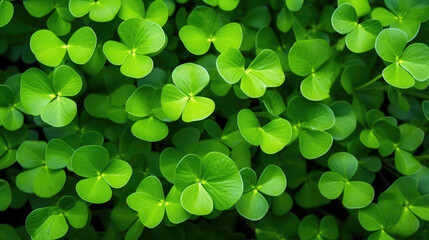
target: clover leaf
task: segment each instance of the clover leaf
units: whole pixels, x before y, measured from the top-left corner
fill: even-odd
[[[281,118],[277,118],[271,121],[267,124],[262,127],[259,122],[255,115],[251,110],[247,109],[243,109],[239,112],[237,120],[240,132],[246,141],[251,144],[255,146],[261,146],[262,151],[268,154],[273,154],[281,150],[289,143],[292,138],[292,128],[290,124],[287,120]]]
[[[262,219],[258,223],[255,230],[256,238],[260,240],[279,239],[298,238],[298,229],[300,222],[297,216],[292,213],[288,213],[282,216],[277,216],[272,214],[268,214]]]
[[[79,196],[85,201],[98,204],[108,202],[112,196],[112,192],[111,187],[116,188],[121,188],[126,185],[132,174],[132,168],[127,162],[117,159],[109,160],[109,152],[104,147],[93,145],[84,146],[77,149],[72,156],[71,163],[73,171],[78,175],[85,178],[85,179],[79,181],[76,185],[76,190]]]
[[[1,0],[0,3],[0,27],[2,27],[8,24],[12,18],[14,12],[14,8],[12,4],[8,1],[4,0]]]
[[[370,184],[362,181],[352,181],[350,180],[356,173],[358,166],[358,161],[354,156],[346,152],[339,152],[331,155],[328,161],[328,165],[331,171],[325,172],[321,177],[319,181],[319,189],[323,196],[329,199],[337,199],[343,192],[343,198],[342,202],[345,207],[351,209],[363,208],[370,204],[374,197],[374,190]]]
[[[389,10],[380,7],[376,8],[372,11],[371,16],[373,19],[377,19],[381,22],[383,26],[390,26],[391,28],[403,30],[406,34],[406,41],[410,41],[415,38],[420,28],[420,23],[426,21],[429,17],[429,3],[424,1],[416,0],[385,0],[385,4]]]
[[[280,61],[276,53],[270,49],[266,49],[260,52],[247,68],[245,68],[245,59],[239,50],[234,48],[230,48],[221,53],[217,59],[216,63],[219,73],[226,82],[230,84],[234,84],[241,80],[240,87],[243,92],[249,97],[253,98],[257,98],[264,95],[267,87],[278,87],[283,84],[285,77]]]
[[[156,0],[151,3],[145,12],[145,6],[143,1],[135,0],[122,0],[121,7],[118,13],[119,18],[126,20],[132,18],[142,18],[152,22],[156,23],[161,26],[161,27],[165,25],[168,19],[168,9],[166,4],[161,0]]]
[[[4,129],[0,129],[0,170],[7,168],[14,164],[16,161],[16,154],[17,150],[22,143],[27,139],[28,135],[28,127],[22,127],[15,131],[9,131]]]
[[[127,202],[130,207],[138,212],[140,220],[143,224],[145,226],[149,228],[153,228],[159,225],[164,216],[164,212],[166,212],[168,219],[173,223],[178,224],[186,220],[191,216],[182,206],[180,200],[181,192],[173,186],[165,199],[162,185],[158,178],[154,176],[149,176],[142,180],[135,193],[133,193],[127,197]]]
[[[335,101],[330,107],[334,113],[335,117],[335,123],[333,127],[326,131],[331,134],[334,140],[344,140],[353,133],[357,126],[356,117],[352,105],[345,101]]]
[[[12,201],[12,196],[11,189],[9,184],[6,180],[0,179],[0,211],[4,211],[7,210]]]
[[[53,77],[49,77],[42,70],[35,68],[30,68],[22,74],[20,95],[22,104],[28,113],[35,116],[41,115],[43,121],[55,127],[61,127],[71,123],[77,112],[77,107],[75,102],[68,98],[77,95],[80,91],[82,87],[82,80],[79,74],[69,66],[65,65],[62,65],[54,69]]]
[[[339,6],[345,3],[350,4],[355,8],[357,13],[358,17],[361,17],[366,15],[370,13],[371,9],[368,0],[338,0],[338,6]]]
[[[423,131],[419,128],[409,124],[403,124],[398,127],[396,126],[396,122],[390,122],[388,118],[379,118],[374,124],[374,130],[369,130],[368,136],[361,134],[361,140],[363,140],[378,147],[380,155],[387,156],[394,152],[394,158],[396,169],[401,173],[405,175],[410,175],[415,173],[420,169],[421,165],[419,161],[413,157],[412,153],[422,144],[424,137]]]
[[[306,78],[301,82],[300,89],[303,96],[310,100],[315,101],[323,100],[329,97],[330,88],[333,83],[334,78],[332,74],[334,73],[328,61],[332,55],[332,51],[329,45],[329,43],[321,39],[315,39],[311,40],[300,40],[294,43],[289,53],[288,59],[291,71],[295,74]]]
[[[197,6],[189,15],[187,21],[188,24],[180,29],[179,34],[180,39],[188,51],[195,55],[203,55],[208,51],[212,42],[217,50],[221,53],[231,47],[236,49],[240,48],[243,37],[241,25],[237,23],[231,23],[224,25],[221,27],[219,18],[216,12],[211,8],[203,6]]]
[[[365,230],[373,232],[369,237],[369,239],[379,240],[383,239],[388,240],[394,240],[385,230],[390,228],[392,226],[386,225],[390,222],[384,217],[387,217],[383,213],[378,205],[371,203],[370,205],[364,208],[359,210],[358,217],[360,223]]]
[[[110,120],[116,123],[121,124],[128,122],[128,115],[125,108],[126,103],[130,96],[135,92],[136,88],[134,85],[129,84],[125,84],[120,86],[113,91],[109,94],[92,93],[87,95],[84,102],[84,106],[86,110],[91,116],[99,118],[105,118]]]
[[[182,120],[185,122],[190,122],[203,120],[212,114],[215,108],[215,104],[213,100],[205,97],[195,96],[198,94],[209,84],[209,75],[206,69],[199,65],[192,63],[185,63],[175,68],[172,75],[174,85],[172,84],[167,84],[163,87],[161,95],[161,102],[162,108],[167,116],[169,118],[173,121],[177,120],[182,114]]]
[[[306,159],[315,159],[325,154],[330,148],[333,141],[333,137],[325,131],[333,127],[335,123],[335,117],[333,111],[325,105],[318,103],[309,101],[302,97],[296,97],[291,100],[287,109],[287,113],[294,125],[294,131],[298,131],[299,145],[300,152]]]
[[[285,0],[287,8],[291,11],[294,12],[296,12],[300,10],[304,2],[304,0]]]
[[[378,200],[378,204],[382,212],[386,214],[386,218],[389,222],[391,224],[387,230],[389,233],[403,237],[407,237],[416,232],[420,225],[418,217],[426,221],[429,219],[428,211],[429,207],[429,194],[422,195],[418,192],[416,179],[409,177],[401,177],[394,182],[386,191],[379,196]]]
[[[385,62],[392,63],[383,70],[383,77],[386,81],[386,82],[395,87],[405,89],[414,86],[415,80],[420,81],[424,81],[429,78],[429,48],[427,45],[420,43],[414,43],[405,48],[407,41],[407,34],[403,31],[396,28],[385,29],[378,35],[375,46],[377,53]]]
[[[315,215],[309,215],[304,217],[299,225],[298,232],[299,237],[303,240],[318,239],[338,239],[339,235],[339,231],[337,222],[333,216],[329,215],[324,216],[320,221]]]
[[[83,228],[87,223],[89,215],[88,206],[83,202],[71,196],[67,195],[60,198],[56,206],[53,206],[38,208],[29,214],[25,222],[25,226],[32,239],[57,239],[63,237],[68,231],[70,225],[74,228],[79,229]]]
[[[124,21],[118,26],[118,34],[122,42],[122,43],[110,40],[105,43],[103,47],[103,51],[109,62],[115,65],[121,65],[120,69],[122,74],[128,77],[137,78],[142,78],[151,72],[153,67],[153,62],[151,58],[146,55],[157,53],[162,48],[166,41],[166,37],[161,27],[157,24],[153,22],[138,18],[132,18]]]
[[[269,164],[261,174],[258,180],[255,172],[250,168],[244,168],[240,170],[240,174],[243,180],[244,188],[243,194],[236,204],[237,211],[244,217],[254,221],[259,220],[265,216],[269,208],[268,202],[263,195],[264,194],[270,196],[279,196],[285,191],[287,182],[286,177],[281,169],[277,165]]]
[[[16,158],[19,164],[26,170],[20,173],[16,177],[16,186],[22,191],[28,193],[34,193],[38,196],[44,198],[48,198],[57,194],[64,186],[66,179],[66,175],[63,169],[52,169],[48,167],[45,161],[45,156],[46,142],[42,141],[25,141],[20,146],[16,154]]]
[[[69,9],[71,14],[75,17],[82,17],[89,13],[89,18],[94,21],[99,22],[106,22],[110,21],[115,17],[121,6],[121,0],[95,0],[97,1],[89,0],[70,0],[69,5]]]
[[[23,119],[24,119],[21,109],[19,96],[17,96],[9,86],[5,84],[0,84],[0,122],[4,127],[6,129],[10,131],[14,131],[20,128],[23,124]]]
[[[201,158],[196,155],[186,155],[179,163],[176,168],[174,183],[177,189],[182,192],[180,198],[181,204],[185,210],[194,215],[208,215],[215,209],[220,211],[225,210],[233,206],[241,197],[243,190],[243,182],[236,166],[232,159],[222,153],[216,152],[211,152]]]
[[[30,42],[30,47],[36,58],[41,63],[50,67],[55,67],[61,64],[67,51],[70,58],[74,63],[82,65],[88,62],[91,58],[96,48],[97,38],[91,27],[82,27],[73,33],[67,44],[66,44],[51,31],[44,29],[36,31],[31,37]]]
[[[200,132],[196,128],[188,127],[180,130],[175,133],[172,138],[172,142],[174,147],[169,147],[163,150],[160,156],[159,161],[159,168],[162,174],[167,181],[174,183],[174,178],[175,172],[177,165],[184,156],[188,154],[194,154],[203,157],[208,153],[214,151],[229,155],[230,151],[227,146],[226,146],[220,142],[213,139],[200,140]]]
[[[168,126],[162,121],[168,121],[161,106],[161,89],[156,89],[150,86],[144,85],[137,89],[129,98],[126,103],[125,110],[130,114],[141,119],[134,123],[131,129],[132,133],[137,137],[143,140],[153,142],[159,141],[165,138],[168,134]]]
[[[334,12],[332,16],[332,25],[334,29],[338,32],[342,34],[346,34],[345,42],[347,47],[353,52],[357,53],[361,53],[366,52],[374,48],[377,35],[381,32],[382,28],[380,21],[373,19],[368,20],[361,23],[358,22],[358,16],[356,11],[353,5],[345,3],[340,5]]]
[[[47,25],[48,29],[55,33],[56,35],[61,36],[65,36],[70,32],[72,24],[71,23],[75,18],[71,14],[69,10],[68,1],[64,0],[52,0],[42,1],[24,0],[23,4],[28,13],[34,17],[41,18],[47,15],[52,12],[52,14],[48,17],[47,21]]]
[[[205,0],[203,1],[210,5],[214,7],[217,6],[224,11],[231,11],[235,9],[238,5],[240,1],[241,0]]]

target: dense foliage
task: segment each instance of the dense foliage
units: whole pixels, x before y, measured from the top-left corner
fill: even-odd
[[[115,0],[0,0],[0,239],[73,239],[206,239],[310,240],[359,239],[380,240],[429,238],[429,0]]]

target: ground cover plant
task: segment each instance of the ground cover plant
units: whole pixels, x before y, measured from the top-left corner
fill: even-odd
[[[204,239],[311,240],[358,239],[381,240],[401,239],[422,240],[429,238],[429,0],[22,0],[0,0],[0,240],[29,239],[45,240],[54,239],[88,240],[99,239]]]

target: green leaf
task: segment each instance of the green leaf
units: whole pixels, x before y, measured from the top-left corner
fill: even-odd
[[[69,227],[64,216],[58,211],[56,207],[45,207],[43,208],[39,208],[31,212],[27,217],[25,223],[25,227],[31,237],[35,239],[57,239],[63,237],[67,232]]]
[[[60,65],[67,51],[67,45],[62,41],[52,32],[48,30],[43,29],[37,31],[31,36],[30,43],[30,47],[36,58],[39,62],[50,67],[54,67]]]
[[[300,127],[309,129],[314,130],[326,130],[331,128],[335,123],[335,117],[333,112],[330,108],[325,105],[307,100],[301,97],[296,97],[291,100],[287,109],[288,115],[294,123],[299,125]]]
[[[382,24],[383,26],[387,26],[391,24],[396,21],[396,16],[392,13],[384,8],[376,7],[378,8],[373,9],[371,13],[371,18],[379,20]]]
[[[255,115],[251,110],[247,109],[242,109],[239,113],[237,118],[238,124],[238,126],[242,135],[247,142],[255,146],[259,146],[261,144],[262,138],[262,133],[260,129],[261,128],[258,120]]]
[[[175,186],[173,186],[168,194],[166,198],[166,203],[165,208],[168,219],[173,223],[177,224],[181,223],[185,221],[192,216],[191,215],[191,214],[185,210],[182,206],[180,201],[181,193]]]
[[[123,0],[121,3],[121,7],[118,13],[118,17],[122,19],[122,20],[126,20],[130,18],[144,18],[145,14],[145,6],[143,1],[133,0]]]
[[[182,120],[185,122],[190,122],[199,121],[205,119],[213,113],[215,109],[215,105],[214,101],[208,98],[196,96],[197,97],[191,97],[187,103],[183,111],[182,116]]]
[[[72,100],[65,97],[60,97],[58,96],[44,108],[41,113],[41,117],[43,121],[55,127],[61,127],[66,125],[72,121],[77,113],[77,108],[76,103]]]
[[[303,240],[308,240],[316,238],[319,233],[319,224],[318,219],[316,216],[312,215],[306,215],[308,216],[304,217],[299,225],[298,232],[299,238]]]
[[[296,74],[304,77],[309,75],[313,73],[327,61],[330,57],[332,53],[328,43],[321,39],[315,39],[313,40],[300,40],[294,43],[289,53],[289,63],[291,71]]]
[[[131,51],[128,47],[121,43],[114,41],[108,40],[103,46],[103,52],[106,57],[109,61],[110,62],[115,65],[121,65],[125,62],[126,58],[130,55]]]
[[[136,192],[132,194],[127,197],[127,203],[130,207],[138,212],[140,220],[143,224],[145,226],[149,228],[153,228],[159,225],[162,220],[164,216],[165,203],[164,194],[161,183],[157,177],[153,176],[149,176],[142,180]]]
[[[268,212],[269,206],[267,201],[264,196],[255,189],[246,193],[244,193],[236,204],[236,208],[238,213],[242,216],[250,220],[256,221],[259,220],[264,217],[267,212]]]
[[[16,159],[19,164],[24,168],[28,169],[30,168],[34,168],[40,166],[44,163],[45,157],[45,150],[47,145],[46,142],[42,141],[27,141],[29,140],[25,141],[20,145],[16,154]]]
[[[410,210],[420,218],[426,221],[429,221],[429,203],[428,205],[429,199],[429,195],[427,194],[420,197],[413,201],[409,207]]]
[[[221,53],[230,48],[232,48],[239,49],[241,45],[243,37],[242,29],[241,28],[240,24],[236,23],[230,23],[223,26],[223,27],[218,30],[212,39],[212,41],[216,49],[217,50]]]
[[[135,136],[140,139],[151,142],[156,142],[161,140],[168,136],[169,129],[168,131],[168,126],[163,122],[152,116],[148,117],[140,120],[133,124],[131,130],[134,136]]]
[[[202,164],[200,159],[197,155],[189,154],[188,154],[180,160],[175,169],[174,179],[174,183],[176,187],[179,191],[183,191],[188,186],[198,182],[199,181],[200,181],[202,170]]]
[[[374,197],[374,191],[373,187],[369,184],[365,182],[357,181],[349,181],[351,182],[346,182],[344,190],[344,194],[342,203],[346,208],[353,209],[362,208],[368,206],[372,201]]]
[[[267,124],[262,127],[261,132],[261,138],[262,136],[261,144],[261,148],[264,152],[268,154],[272,154],[276,153],[281,150],[289,143],[292,138],[292,128],[290,124],[287,120],[280,118],[273,120]]]
[[[331,170],[339,174],[344,178],[348,180],[352,178],[356,172],[358,167],[358,162],[356,158],[351,154],[346,152],[337,152],[339,153],[332,154],[329,159],[328,161],[328,165]]]
[[[174,84],[181,90],[186,94],[191,96],[196,95],[199,93],[208,85],[210,77],[206,69],[199,65],[191,63],[187,63],[179,66],[175,68],[172,74]]]
[[[91,20],[98,22],[107,22],[112,20],[115,16],[119,10],[121,6],[121,0],[99,0],[95,2],[91,0],[70,0],[69,7],[71,14],[75,17],[82,17],[89,12],[89,16]]]
[[[91,203],[99,204],[107,202],[111,199],[112,195],[112,191],[110,187],[106,181],[100,177],[90,177],[92,178],[87,178],[79,181],[76,185],[76,190],[79,196],[80,197],[84,200]]]
[[[181,203],[184,209],[190,213],[194,215],[206,215],[210,214],[213,210],[213,200],[209,194],[202,185],[201,183],[194,183],[186,188],[181,195]]]
[[[336,31],[342,34],[346,34],[352,32],[358,25],[358,18],[357,13],[353,5],[349,4],[345,3],[347,4],[341,4],[334,12],[331,19],[332,25],[335,31]]]
[[[258,187],[257,187],[259,191],[267,195],[272,196],[278,196],[284,192],[286,188],[287,180],[286,182],[286,177],[281,168],[275,165],[271,164],[264,169],[257,182]]]
[[[425,44],[419,43],[415,43],[408,46],[404,51],[398,62],[401,66],[403,68],[413,76],[413,78],[419,81],[426,81],[429,77],[429,47]]]
[[[199,65],[191,63],[185,63],[175,68],[172,74],[173,81],[176,86],[170,85],[168,84],[164,86],[161,95],[161,105],[166,115],[172,120],[177,120],[182,113],[182,120],[185,122],[190,122],[203,120],[213,113],[215,106],[214,101],[208,98],[196,96],[199,93],[209,84],[209,75],[206,69]]]
[[[2,1],[0,4],[0,27],[2,27],[8,24],[12,18],[14,12],[14,8],[12,4],[8,1]]]
[[[275,52],[269,49],[265,49],[259,53],[249,66],[245,71],[240,85],[241,90],[248,96],[253,98],[257,98],[263,96],[267,87],[278,87],[284,83],[285,77],[280,61],[280,60]]]
[[[71,226],[77,229],[80,229],[84,227],[87,223],[89,214],[87,205],[83,202],[79,201],[77,201],[73,207],[67,211],[64,214]]]
[[[131,176],[132,172],[132,169],[130,165],[126,162],[122,160],[115,159],[115,160],[110,161],[108,166],[106,167],[101,175],[104,180],[112,187],[115,188],[121,188],[126,185]]]
[[[149,5],[146,15],[146,20],[152,21],[152,22],[156,23],[161,26],[161,27],[165,25],[168,19],[169,15],[168,8],[165,2],[161,0],[156,0]]]
[[[339,197],[343,191],[345,187],[346,183],[344,177],[339,174],[335,172],[329,172],[324,172],[319,181],[318,187],[320,191],[321,194],[325,197],[329,199],[335,199]]]
[[[300,151],[303,156],[308,159],[314,159],[319,157],[325,154],[330,148],[332,146],[333,140],[332,136],[330,134],[323,131],[305,129],[299,130],[299,145]]]
[[[378,205],[372,203],[368,206],[360,210],[358,215],[359,221],[363,228],[368,231],[375,231],[380,230],[384,228],[384,222],[383,218],[382,213]]]
[[[238,82],[242,77],[244,73],[245,69],[245,61],[243,56],[239,50],[234,48],[230,48],[220,54],[216,61],[216,66],[220,75],[226,82],[230,84],[234,84]]]
[[[371,19],[359,24],[358,24],[356,28],[346,36],[346,44],[349,49],[353,52],[357,53],[361,53],[366,52],[374,48],[377,36],[381,32],[383,28],[381,24],[378,20]]]
[[[293,12],[296,12],[300,10],[304,2],[304,0],[286,0],[286,5],[289,10]]]
[[[338,0],[338,5],[341,5],[345,3],[351,4],[356,10],[359,18],[370,13],[371,9],[368,0]]]
[[[78,175],[85,178],[96,177],[100,175],[105,169],[109,163],[109,153],[105,148],[100,146],[91,145],[89,146],[83,146],[77,149],[72,156],[71,161],[72,167],[74,172]]]
[[[414,158],[412,154],[400,148],[396,148],[395,153],[394,159],[395,161],[395,166],[397,170],[401,173],[405,175],[411,175],[417,172],[421,167],[421,165],[419,161]]]
[[[383,71],[383,78],[390,84],[395,87],[403,89],[409,88],[413,86],[414,86],[415,82],[414,78],[397,63],[393,63],[386,67]]]
[[[203,30],[197,27],[191,25],[187,25],[187,26],[182,27],[179,32],[179,36],[184,45],[188,51],[195,55],[202,55],[206,53],[209,49],[211,45],[210,36]]]
[[[236,165],[230,157],[218,152],[210,152],[201,159],[202,167],[201,179],[207,182],[202,184],[213,199],[214,207],[218,210],[224,210],[230,208],[237,202],[241,195],[243,190],[243,184]]]
[[[128,77],[137,78],[141,78],[150,73],[153,67],[153,63],[152,59],[145,55],[156,53],[165,45],[166,39],[164,32],[158,24],[138,18],[130,18],[121,23],[118,28],[118,33],[123,45],[120,43],[112,41],[108,41],[104,44],[103,51],[110,63],[117,65],[121,65],[121,73]]]
[[[80,91],[82,87],[82,80],[79,74],[72,68],[66,65],[61,65],[55,69],[53,77],[53,88],[58,96],[63,96],[68,97],[77,95]]]
[[[350,136],[355,130],[357,125],[356,122],[356,118],[352,106],[348,102],[344,101],[337,101],[331,105],[331,108],[334,113],[335,117],[335,125],[326,132],[330,133],[335,140],[343,140]]]
[[[4,211],[7,210],[12,201],[12,194],[10,186],[8,182],[2,179],[0,179],[0,211]]]
[[[189,97],[179,89],[175,86],[171,84],[167,84],[163,87],[161,95],[161,104],[164,111],[168,118],[174,121],[180,118],[181,115],[189,99]]]
[[[404,31],[395,28],[385,29],[385,30],[381,31],[377,37],[375,44],[375,49],[378,55],[384,60],[388,62],[395,62],[399,60],[406,45],[407,41],[407,35]]]
[[[89,27],[83,27],[74,32],[70,38],[66,47],[69,54],[70,58],[74,63],[81,65],[86,63],[90,60],[94,53],[96,47],[97,39],[94,31]]]
[[[39,167],[39,173],[35,176],[33,184],[33,190],[36,195],[43,198],[49,198],[60,192],[64,185],[66,180],[66,176],[64,170],[52,170],[45,167]]]

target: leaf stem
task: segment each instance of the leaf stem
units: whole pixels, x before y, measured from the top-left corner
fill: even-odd
[[[382,74],[380,74],[378,75],[369,81],[359,86],[354,89],[356,91],[358,91],[370,85],[375,82],[381,78],[382,78]]]

